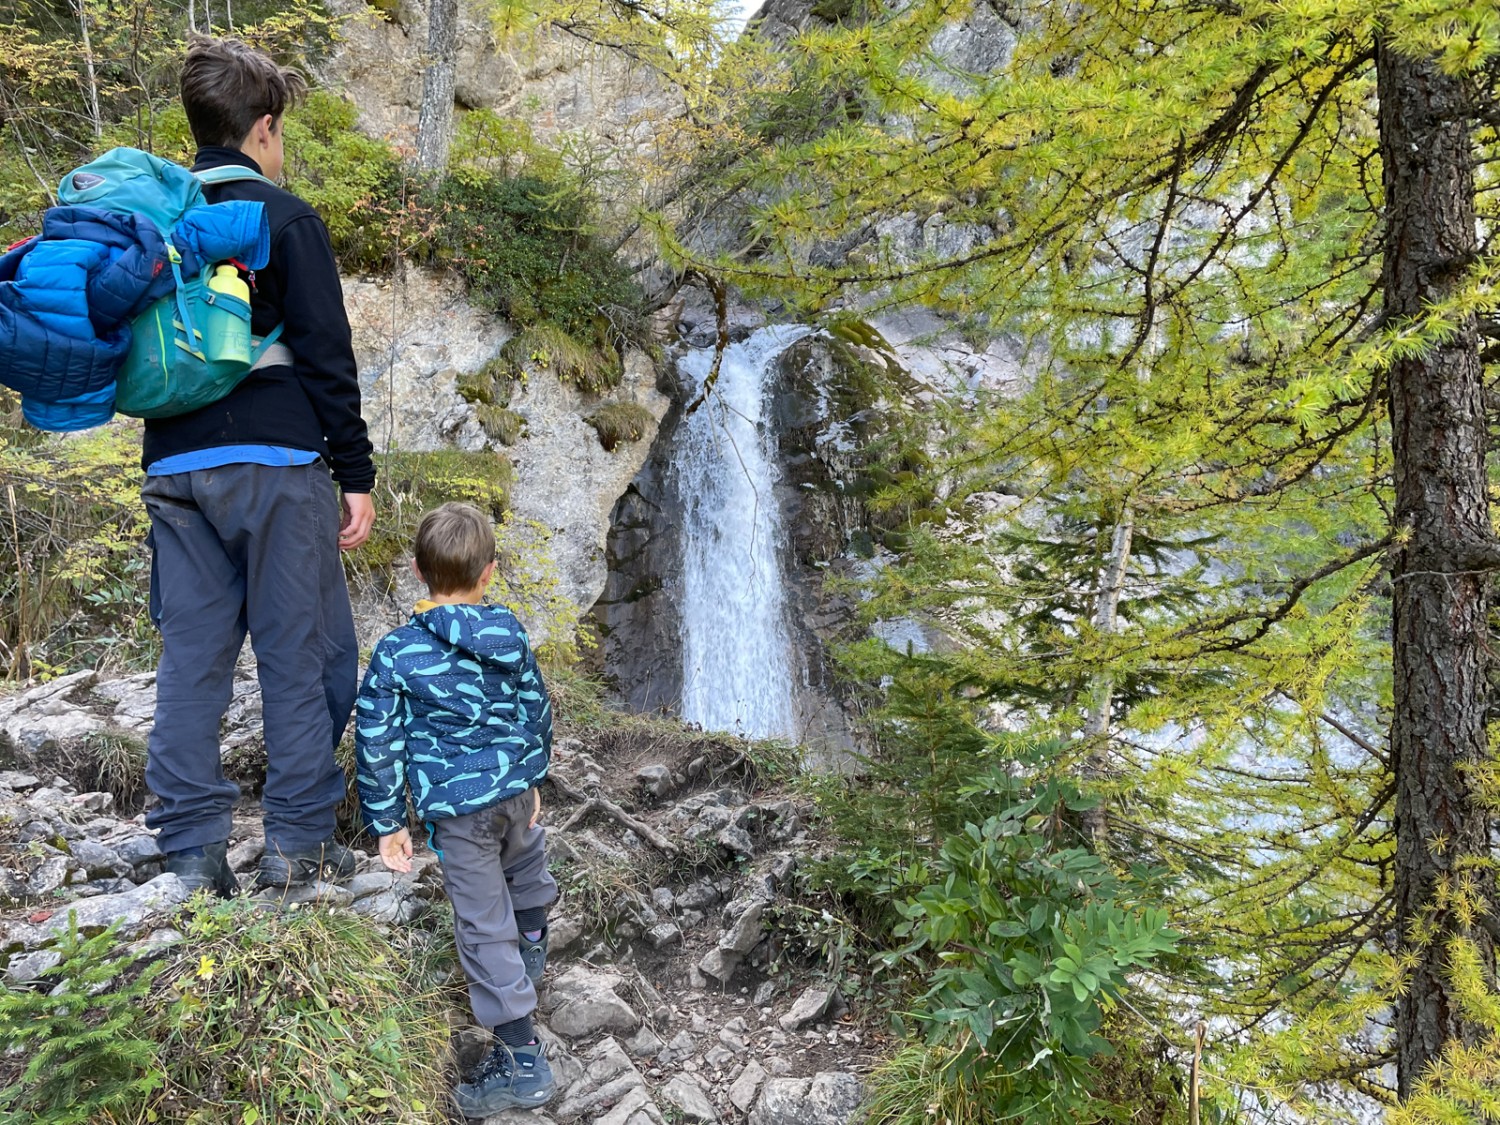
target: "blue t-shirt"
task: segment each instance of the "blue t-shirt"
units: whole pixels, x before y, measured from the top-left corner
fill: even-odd
[[[306,465],[318,460],[319,454],[311,451],[264,445],[233,445],[207,448],[166,457],[149,465],[146,471],[148,476],[161,476],[222,467],[226,465],[250,463],[274,467],[286,467]]]

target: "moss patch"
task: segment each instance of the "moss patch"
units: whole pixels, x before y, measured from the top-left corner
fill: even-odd
[[[611,403],[601,407],[585,419],[597,431],[603,449],[612,452],[620,442],[632,443],[641,440],[655,424],[655,417],[645,408],[635,403]]]
[[[551,371],[559,380],[591,393],[602,393],[618,385],[623,373],[620,357],[613,349],[590,346],[557,324],[544,322],[526,328],[506,342],[500,353],[515,378],[524,379],[528,367]]]

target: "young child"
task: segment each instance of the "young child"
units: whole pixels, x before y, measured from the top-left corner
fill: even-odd
[[[488,519],[471,505],[449,502],[425,514],[416,532],[413,571],[429,590],[408,624],[386,635],[375,648],[356,705],[357,776],[364,817],[387,868],[405,873],[412,868],[405,790],[428,827],[454,911],[456,944],[475,1020],[494,1029],[495,1047],[457,1092],[459,1109],[470,1118],[545,1104],[553,1094],[553,1078],[531,1020],[547,948],[546,908],[557,898],[557,885],[547,870],[538,786],[547,772],[552,735],[550,702],[523,629],[507,609],[482,603],[494,567],[495,539]]]

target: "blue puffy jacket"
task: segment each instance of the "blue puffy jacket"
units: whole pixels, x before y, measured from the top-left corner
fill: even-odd
[[[406,788],[423,820],[439,820],[481,811],[538,785],[548,769],[553,726],[550,702],[525,633],[510,611],[501,606],[435,604],[420,602],[409,623],[386,635],[375,647],[356,706],[357,779],[365,823],[374,835],[385,836],[406,826]]]
[[[114,380],[131,344],[130,322],[155,301],[171,293],[175,284],[166,242],[149,218],[88,206],[51,207],[44,215],[42,233],[0,256],[0,383],[21,392],[27,419],[44,430],[80,429],[106,422],[113,414]],[[196,273],[205,262],[239,258],[255,269],[264,265],[270,244],[263,204],[247,202],[201,205],[184,215],[172,233],[185,275]]]

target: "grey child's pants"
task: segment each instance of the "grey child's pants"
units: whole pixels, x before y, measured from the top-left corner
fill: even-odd
[[[431,822],[434,844],[441,851],[444,883],[454,911],[456,949],[469,983],[469,996],[476,1023],[490,1028],[531,1015],[537,1004],[535,988],[526,975],[520,955],[515,911],[545,907],[557,899],[557,885],[547,869],[544,847],[545,829],[528,827],[535,799],[529,790],[481,812]]]

